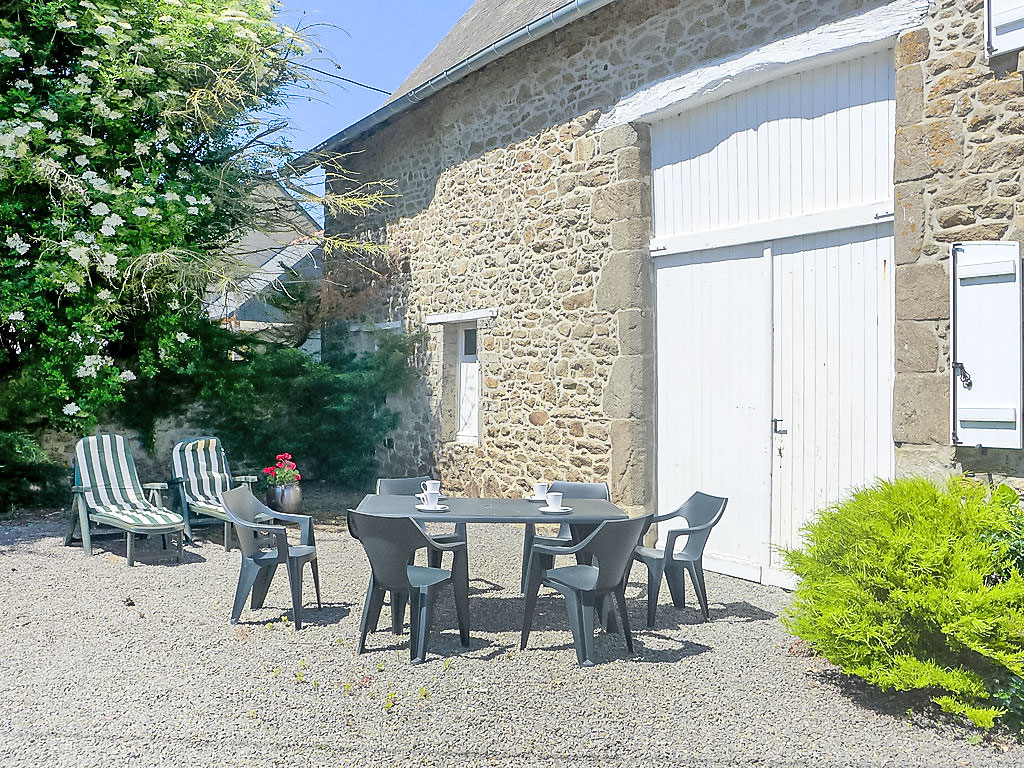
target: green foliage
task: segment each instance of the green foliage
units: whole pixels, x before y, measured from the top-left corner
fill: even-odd
[[[326,354],[320,363],[298,350],[263,342],[252,337],[230,333],[208,324],[194,330],[208,354],[196,357],[183,368],[137,384],[130,399],[117,410],[116,419],[152,438],[156,420],[198,406],[189,421],[221,439],[236,471],[259,471],[277,454],[288,453],[301,463],[304,480],[322,479],[361,488],[375,475],[375,454],[387,433],[397,424],[397,416],[386,407],[386,397],[406,387],[415,378],[409,360],[422,335],[381,333],[374,352],[360,355],[340,349]]]
[[[801,579],[785,624],[841,669],[885,690],[927,690],[943,710],[960,715],[987,729],[1020,699],[1020,688],[1010,683],[1024,674],[1024,576],[1014,567],[1011,547],[1022,538],[1016,493],[1004,485],[993,490],[970,478],[956,477],[941,487],[923,478],[881,482],[828,509],[806,529],[806,547],[784,552],[788,567]]]
[[[283,88],[302,79],[295,60],[307,49],[294,31],[277,24],[269,0],[0,0],[0,423],[35,426],[39,421],[74,431],[87,431],[102,408],[123,398],[129,381],[185,368],[200,349],[189,328],[202,313],[202,299],[208,287],[222,283],[231,263],[223,247],[252,225],[256,215],[248,193],[265,181],[283,151],[253,136],[260,129],[251,115],[279,104]]]
[[[0,515],[7,514],[15,507],[54,503],[59,498],[61,504],[66,501],[68,486],[66,469],[52,461],[29,433],[22,431],[0,431]]]

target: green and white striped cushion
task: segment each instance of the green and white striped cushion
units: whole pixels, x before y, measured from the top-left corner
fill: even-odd
[[[139,526],[164,526],[182,523],[182,516],[152,504],[147,501],[138,479],[135,464],[128,445],[123,436],[111,434],[101,434],[81,439],[75,448],[75,484],[84,487],[85,504],[90,515],[97,518],[102,518],[101,522],[120,523]]]
[[[217,437],[203,437],[177,443],[172,451],[172,462],[175,479],[181,480],[186,503],[196,512],[227,520],[227,515],[221,500],[223,491],[230,489],[231,483],[225,455]]]

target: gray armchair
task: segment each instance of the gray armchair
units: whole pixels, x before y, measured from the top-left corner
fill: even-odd
[[[321,601],[316,549],[312,521],[309,516],[285,514],[271,510],[254,497],[248,486],[241,486],[223,492],[222,498],[230,520],[234,526],[242,555],[240,572],[231,614],[231,623],[237,623],[247,597],[251,594],[251,608],[257,609],[262,607],[277,567],[283,564],[287,570],[292,602],[295,630],[302,629],[302,569],[308,562],[313,577],[318,609],[321,608]],[[289,545],[285,527],[256,521],[281,521],[298,524],[300,531],[300,545]]]
[[[376,495],[392,495],[415,496],[421,493],[423,483],[432,479],[426,475],[419,477],[397,478],[378,478],[376,486]],[[439,544],[457,544],[466,542],[466,524],[456,524],[453,534],[430,534],[432,540]],[[428,549],[427,555],[430,567],[441,568],[443,551],[436,549]]]
[[[600,598],[613,594],[619,612],[627,650],[633,654],[632,635],[624,596],[625,572],[638,538],[650,524],[650,516],[602,522],[592,534],[575,546],[534,544],[531,551],[520,649],[526,648],[531,630],[539,587],[543,584],[560,592],[565,598],[579,666],[593,666],[593,641],[595,614],[600,608]],[[544,570],[540,559],[568,554],[586,555],[595,565],[580,564]]]
[[[569,525],[562,523],[555,537],[536,537],[535,524],[526,524],[524,535],[523,554],[521,578],[521,592],[525,595],[527,583],[527,573],[531,549],[535,543],[547,546],[563,546],[571,544],[572,538]],[[610,500],[608,485],[602,482],[592,483],[556,481],[550,484],[548,492],[562,492],[563,500],[572,499],[595,499]],[[552,567],[555,558],[551,555],[547,567]],[[567,551],[559,554],[569,554]]]
[[[719,522],[726,507],[728,499],[695,492],[685,503],[671,513],[653,517],[650,522],[656,523],[678,518],[684,518],[688,526],[671,530],[667,533],[664,550],[637,545],[624,577],[627,581],[634,561],[639,560],[647,566],[648,572],[647,628],[654,627],[662,575],[668,583],[674,607],[685,608],[685,584],[684,571],[689,573],[705,621],[709,619],[708,599],[702,564],[703,552],[712,529]],[[681,550],[675,551],[679,536],[687,536],[686,542]]]
[[[376,629],[385,594],[390,592],[392,596],[393,628],[398,633],[406,599],[410,607],[410,659],[413,664],[422,663],[426,657],[435,599],[441,588],[452,584],[461,644],[469,646],[468,569],[465,543],[441,544],[431,538],[409,517],[392,518],[365,514],[350,510],[348,514],[349,533],[361,542],[371,567],[371,576],[366,595],[360,626],[357,653],[364,653],[367,635]],[[453,571],[413,565],[409,561],[416,550],[425,547],[431,550],[454,552]]]

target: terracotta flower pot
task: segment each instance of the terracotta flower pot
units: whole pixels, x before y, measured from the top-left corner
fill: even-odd
[[[298,514],[301,508],[302,496],[300,485],[296,482],[280,486],[271,485],[268,489],[266,502],[268,507],[276,511],[288,514]]]

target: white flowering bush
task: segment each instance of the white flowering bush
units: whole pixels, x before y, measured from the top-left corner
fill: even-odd
[[[231,272],[224,246],[255,223],[248,192],[268,179],[287,156],[287,148],[272,143],[254,115],[278,104],[283,89],[302,80],[300,58],[307,49],[298,34],[275,21],[273,5],[263,0],[5,0],[0,3],[0,425],[49,425],[79,431],[89,428],[103,408],[124,397],[126,387],[168,371],[183,373],[202,351],[203,295]]]

